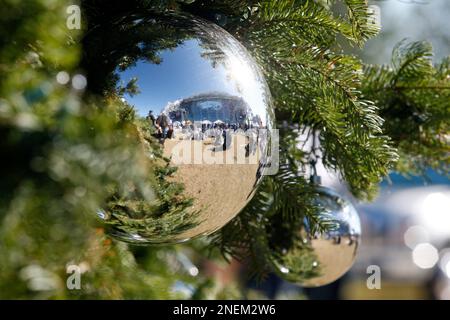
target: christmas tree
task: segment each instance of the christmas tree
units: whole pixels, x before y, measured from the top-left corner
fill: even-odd
[[[246,295],[239,287],[220,287],[205,273],[200,272],[189,260],[208,260],[227,264],[232,258],[246,262],[249,276],[264,277],[286,248],[296,249],[296,274],[306,279],[314,274],[312,249],[304,245],[298,232],[307,217],[312,230],[325,231],[333,227],[332,221],[320,217],[316,203],[317,191],[303,174],[311,164],[313,150],[302,150],[296,147],[299,136],[306,133],[317,137],[323,163],[328,169],[338,171],[354,196],[362,200],[370,200],[376,195],[378,182],[391,171],[422,174],[428,167],[449,174],[450,59],[433,65],[431,45],[424,42],[401,42],[394,48],[391,65],[365,65],[356,57],[345,53],[344,46],[361,46],[379,32],[365,0],[267,0],[263,1],[241,0],[208,1],[204,0],[144,0],[112,1],[85,0],[80,2],[35,0],[24,2],[0,0],[2,11],[0,19],[0,150],[2,157],[0,192],[0,298],[87,299],[241,298]],[[109,232],[121,221],[121,231],[140,227],[134,220],[145,212],[146,232],[158,233],[163,243],[170,234],[181,233],[195,223],[195,214],[184,213],[193,200],[180,195],[184,186],[169,182],[174,170],[162,153],[149,123],[137,115],[135,108],[119,98],[125,93],[132,94],[140,90],[133,81],[119,88],[110,70],[126,55],[125,68],[143,57],[158,64],[157,50],[173,48],[187,36],[183,31],[158,28],[149,29],[142,45],[130,49],[132,23],[122,18],[136,13],[150,17],[165,14],[182,14],[202,18],[222,27],[245,46],[262,69],[273,97],[276,123],[280,133],[279,147],[280,167],[276,175],[264,177],[253,198],[237,217],[216,233],[185,244],[166,246],[134,246],[110,237]],[[68,282],[72,265],[82,274],[82,289],[73,291]],[[105,223],[96,218],[100,208],[115,212],[117,221]],[[80,8],[80,28],[71,28],[68,20]],[[180,287],[190,287],[188,295]]]

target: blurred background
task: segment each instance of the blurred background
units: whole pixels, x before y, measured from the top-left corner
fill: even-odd
[[[425,177],[410,176],[406,177],[393,173],[382,182],[379,197],[372,203],[355,203],[361,218],[363,232],[362,243],[354,266],[346,276],[330,286],[306,291],[310,298],[373,299],[450,299],[450,179],[430,169]],[[412,41],[428,40],[433,46],[435,54],[433,58],[436,63],[450,54],[450,0],[381,0],[368,2],[380,8],[381,32],[377,37],[368,41],[363,50],[355,51],[366,63],[389,64],[392,50],[397,42],[406,38]],[[381,290],[369,290],[366,285],[368,276],[367,269],[368,265],[378,265],[381,271]]]
[[[226,286],[235,280],[243,282],[249,298],[302,299],[450,299],[450,180],[444,175],[431,170],[426,171],[426,176],[406,176],[392,173],[381,183],[379,196],[371,203],[357,203],[335,175],[319,167],[319,171],[324,185],[332,187],[352,200],[360,215],[362,226],[362,242],[355,264],[347,274],[336,282],[320,288],[306,289],[286,282],[273,275],[269,275],[265,282],[249,281],[239,275],[242,268],[237,262],[227,266],[207,265],[206,269]],[[360,49],[351,48],[345,49],[361,57],[365,63],[382,64],[389,64],[393,47],[401,40],[406,38],[412,41],[428,40],[432,44],[435,52],[434,61],[438,62],[450,53],[450,0],[386,0],[368,2],[373,5],[377,5],[381,14],[381,31],[378,37],[368,41],[364,48]],[[374,272],[367,269],[371,265],[379,266],[381,273],[381,289],[367,289],[367,279]]]

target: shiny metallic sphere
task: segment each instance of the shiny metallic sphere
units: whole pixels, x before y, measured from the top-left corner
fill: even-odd
[[[318,195],[316,199],[316,204],[321,211],[321,215],[323,219],[327,219],[334,223],[335,227],[324,233],[311,233],[307,221],[305,221],[305,225],[301,232],[304,240],[301,248],[295,248],[287,251],[277,260],[273,263],[275,271],[279,276],[288,281],[296,283],[304,287],[316,287],[325,285],[333,282],[343,276],[351,267],[355,260],[358,247],[360,243],[361,231],[361,226],[358,214],[351,202],[347,200],[329,188],[319,187],[317,191]],[[310,270],[310,272],[305,272],[305,270]]]
[[[168,180],[183,185],[183,196],[193,202],[188,209],[173,216],[159,225],[156,218],[134,218],[132,226],[123,227],[117,218],[109,232],[115,237],[128,242],[143,244],[180,242],[211,233],[221,228],[238,214],[252,197],[263,174],[269,159],[270,132],[273,128],[273,110],[270,92],[260,69],[248,52],[236,39],[223,29],[212,23],[189,16],[171,15],[131,16],[121,20],[128,33],[120,48],[121,55],[111,73],[111,78],[117,83],[116,90],[121,93],[123,101],[134,108],[137,114],[150,125],[166,157],[170,159],[170,165],[178,169]],[[114,219],[114,212],[100,215],[106,220]],[[179,229],[173,224],[181,224]]]

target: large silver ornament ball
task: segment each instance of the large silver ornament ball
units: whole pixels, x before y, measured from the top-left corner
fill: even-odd
[[[132,225],[122,227],[120,221],[116,221],[111,235],[125,241],[143,244],[180,242],[211,233],[221,228],[239,213],[252,197],[263,174],[269,157],[270,131],[273,127],[273,112],[270,92],[260,69],[248,52],[233,36],[215,24],[189,16],[171,15],[136,17],[126,23],[133,25],[128,30],[127,45],[130,50],[129,55],[123,54],[114,71],[113,79],[117,80],[118,91],[123,90],[123,101],[134,107],[138,115],[150,123],[166,157],[170,159],[170,165],[178,169],[170,179],[184,187],[183,196],[192,201],[192,205],[185,211],[174,214],[168,219],[162,214],[160,223],[153,217],[146,222],[145,218],[134,220]]]
[[[355,260],[358,247],[360,242],[361,230],[360,220],[357,212],[352,203],[331,189],[323,187],[319,187],[317,191],[319,196],[315,199],[316,204],[321,211],[319,215],[322,219],[326,219],[333,223],[335,227],[324,233],[317,233],[312,234],[307,221],[305,221],[305,226],[301,232],[303,235],[303,244],[301,248],[285,251],[283,256],[279,260],[274,263],[276,273],[285,280],[296,283],[304,287],[316,287],[326,285],[331,283],[343,276],[351,267]],[[305,269],[310,271],[305,273]]]

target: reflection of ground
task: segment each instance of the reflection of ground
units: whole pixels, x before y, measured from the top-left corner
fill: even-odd
[[[342,241],[338,244],[331,239],[327,240],[322,238],[311,240],[311,244],[320,266],[320,275],[309,280],[304,280],[303,285],[308,286],[319,286],[330,283],[339,278],[351,267],[356,255],[357,245],[357,241],[353,241],[350,245],[347,238],[342,238]]]
[[[175,179],[184,184],[186,196],[195,199],[191,210],[200,212],[198,217],[199,225],[177,236],[180,239],[190,238],[200,234],[212,232],[222,227],[228,222],[242,209],[249,199],[249,195],[253,190],[257,177],[258,163],[255,159],[258,155],[254,156],[250,164],[242,163],[245,157],[245,137],[233,134],[230,148],[225,151],[213,145],[213,140],[196,141],[190,140],[167,139],[164,143],[164,155],[170,157],[173,151],[180,149],[191,150],[191,160],[194,160],[193,151],[197,150],[196,161],[192,163],[175,165],[179,168],[175,174]],[[199,150],[203,153],[204,157],[198,156]],[[172,157],[172,165],[175,162]]]

